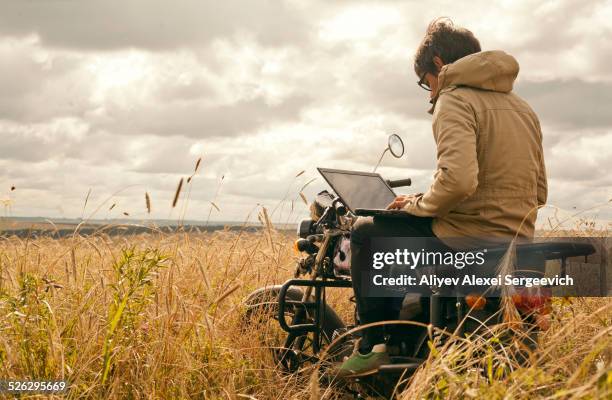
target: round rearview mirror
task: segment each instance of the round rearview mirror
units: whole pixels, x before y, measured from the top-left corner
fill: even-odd
[[[391,153],[394,157],[399,158],[403,156],[404,152],[404,145],[402,140],[401,137],[396,134],[393,134],[389,136],[388,143],[388,148]]]

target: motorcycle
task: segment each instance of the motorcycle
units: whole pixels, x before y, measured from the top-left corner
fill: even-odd
[[[345,322],[327,301],[326,291],[331,288],[348,288],[347,298],[351,293],[350,258],[349,254],[351,228],[357,217],[350,211],[337,194],[323,191],[316,198],[311,206],[311,218],[299,222],[295,250],[301,255],[296,264],[295,277],[282,284],[262,287],[251,293],[245,300],[247,321],[271,321],[282,330],[280,335],[268,335],[268,339],[274,337],[283,343],[268,343],[278,368],[288,373],[295,373],[307,365],[325,362],[330,365],[351,354],[359,334],[349,334],[359,323],[356,311],[352,323]],[[391,362],[380,367],[371,379],[379,386],[393,387],[400,377],[413,373],[425,362],[430,352],[429,342],[433,332],[447,331],[459,336],[502,322],[501,297],[486,297],[466,295],[448,296],[433,286],[429,295],[425,297],[407,294],[402,301],[398,320],[410,321],[418,316],[421,323],[397,325],[391,328],[387,347]],[[560,260],[561,274],[565,274],[566,260],[571,257],[590,255],[596,250],[589,244],[558,242],[516,244],[514,248],[517,264],[526,263],[537,272],[543,272],[547,260]],[[546,299],[532,302],[519,295],[511,297],[527,321],[533,322],[534,310],[546,312]],[[390,135],[387,147],[376,164],[374,172],[387,152],[398,158],[404,154],[404,144],[398,135]],[[394,188],[411,185],[411,179],[386,180],[389,187]],[[508,251],[508,247],[489,249],[489,254],[497,252],[501,257]],[[333,350],[329,348],[331,342],[336,342]],[[325,360],[320,359],[325,352]]]

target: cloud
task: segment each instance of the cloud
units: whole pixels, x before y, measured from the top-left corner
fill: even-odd
[[[74,143],[81,143],[87,132],[87,126],[77,119],[56,119],[50,123],[36,124],[22,124],[11,122],[0,122],[0,137],[2,141],[0,147],[0,159],[34,162],[40,162],[48,160],[57,160],[65,156],[67,149]]]
[[[370,108],[374,107],[377,112],[393,112],[403,117],[416,119],[429,120],[430,116],[426,112],[430,108],[429,99],[429,93],[418,87],[416,83],[417,79],[412,69],[410,57],[396,59],[384,60],[372,59],[370,63],[362,67],[356,74],[355,85],[361,89],[358,95],[354,101]]]
[[[436,159],[426,93],[416,86],[411,59],[429,21],[440,15],[450,15],[456,23],[468,27],[479,37],[484,49],[507,49],[522,65],[515,91],[529,102],[541,118],[550,184],[550,201],[562,207],[589,206],[610,195],[609,158],[605,152],[612,142],[612,118],[606,107],[612,103],[612,78],[608,71],[612,58],[611,3],[602,1],[533,3],[476,1],[469,9],[460,3],[283,1],[191,1],[176,3],[137,0],[122,2],[5,1],[0,23],[0,188],[17,183],[15,214],[80,215],[85,194],[91,187],[96,203],[111,197],[120,204],[114,212],[144,216],[143,191],[150,191],[154,204],[152,217],[166,218],[178,179],[190,174],[197,157],[204,156],[202,171],[193,183],[188,217],[205,219],[220,181],[224,177],[218,200],[223,212],[213,212],[214,218],[241,220],[258,202],[274,208],[286,195],[297,200],[297,189],[316,174],[315,166],[371,171],[391,132],[400,134],[406,143],[406,156],[400,160],[387,157],[378,171],[391,178],[413,177],[415,192],[428,189]],[[309,199],[326,186],[320,178],[304,190]],[[295,203],[296,213],[306,209]],[[294,175],[307,170],[298,180]]]
[[[251,1],[227,0],[222,2],[207,0],[189,0],[177,3],[160,0],[133,0],[120,2],[101,0],[83,2],[61,1],[26,1],[14,0],[3,2],[3,11],[0,15],[0,34],[7,36],[23,36],[34,34],[38,36],[45,47],[56,47],[92,51],[104,51],[134,48],[144,49],[153,51],[204,45],[217,38],[227,37],[245,32],[254,35],[260,43],[270,46],[281,46],[291,43],[305,43],[308,39],[309,28],[307,21],[301,16],[298,8],[290,6],[288,2]]]
[[[141,104],[131,105],[128,109],[115,104],[107,105],[104,115],[93,118],[92,123],[94,128],[128,135],[149,134],[164,136],[180,135],[198,138],[202,137],[229,136],[253,132],[275,123],[299,119],[300,111],[311,101],[304,95],[294,95],[279,104],[269,104],[261,97],[229,104],[207,105],[197,101],[187,102]]]
[[[552,179],[564,180],[582,186],[596,186],[612,188],[612,176],[608,173],[612,168],[612,160],[609,156],[609,146],[612,141],[612,129],[606,133],[595,135],[587,135],[588,131],[581,135],[556,143],[547,153],[547,166],[549,170],[548,176]]]
[[[612,82],[590,82],[578,79],[556,80],[537,82],[521,80],[515,89],[516,93],[527,99],[532,107],[538,114],[541,120],[556,128],[567,129],[580,129],[608,127],[612,126],[612,115],[609,111],[609,107],[612,102]]]
[[[27,122],[39,122],[58,117],[75,116],[83,114],[91,105],[88,96],[91,89],[91,81],[80,67],[81,63],[80,57],[61,53],[57,54],[51,54],[30,38],[18,39],[4,39],[0,38],[0,85],[2,89],[0,93],[0,119]]]

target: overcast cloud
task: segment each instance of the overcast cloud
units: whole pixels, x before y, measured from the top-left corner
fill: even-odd
[[[86,193],[93,190],[85,216],[107,200],[96,218],[119,217],[124,211],[136,218],[178,218],[178,211],[169,207],[179,178],[189,176],[198,157],[203,157],[201,171],[190,186],[187,219],[206,219],[213,200],[222,211],[212,211],[212,220],[244,220],[260,203],[275,210],[275,220],[294,220],[307,211],[297,191],[317,174],[315,166],[371,170],[391,133],[399,133],[407,144],[405,159],[386,159],[379,171],[390,178],[413,177],[414,190],[423,191],[429,186],[436,160],[426,93],[417,87],[411,60],[428,22],[438,16],[447,16],[476,33],[484,50],[503,49],[516,57],[522,67],[514,90],[531,104],[541,118],[549,180],[549,203],[567,210],[587,209],[606,202],[612,197],[610,148],[612,144],[612,3],[608,1],[473,1],[467,6],[458,2],[356,1],[169,1],[135,0],[121,1],[19,0],[0,2],[0,199],[12,200],[11,216],[81,217]],[[309,199],[326,185],[319,178],[304,190]],[[144,191],[152,195],[153,213],[145,214]],[[612,218],[608,205],[595,214],[601,218]]]

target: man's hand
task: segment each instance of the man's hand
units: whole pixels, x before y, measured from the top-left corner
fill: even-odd
[[[403,195],[397,196],[393,202],[387,206],[387,210],[400,210],[404,208],[408,203],[410,203],[415,200],[419,196],[416,194],[412,194],[410,195]]]

